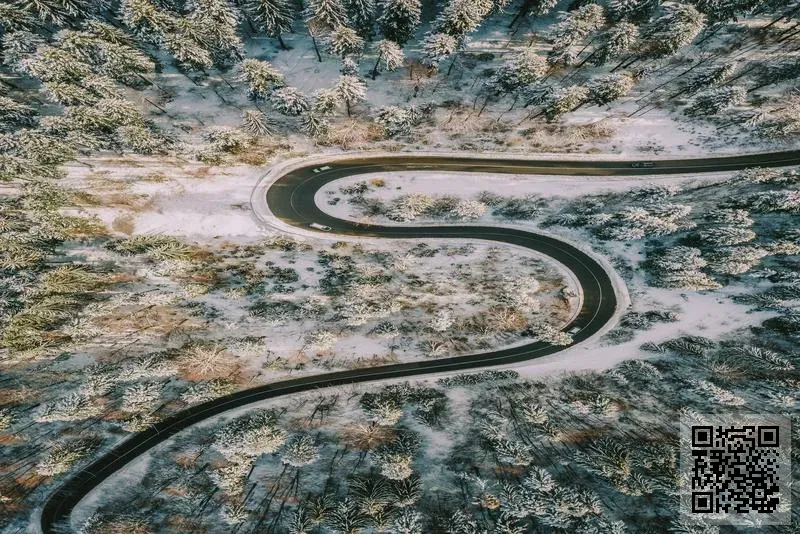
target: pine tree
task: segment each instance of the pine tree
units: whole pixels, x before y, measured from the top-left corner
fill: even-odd
[[[32,55],[44,41],[39,35],[22,30],[10,32],[3,35],[0,47],[2,50],[3,64],[8,66],[14,71],[20,71],[21,67],[21,62]]]
[[[342,59],[339,70],[340,75],[359,77],[359,67],[357,62],[353,58],[349,57],[346,57]]]
[[[243,9],[253,22],[256,27],[263,31],[269,36],[278,39],[281,49],[288,50],[282,38],[282,34],[292,32],[293,15],[291,6],[288,0],[244,0],[242,4]]]
[[[416,114],[414,110],[403,108],[396,106],[386,106],[380,108],[376,115],[376,122],[381,125],[388,136],[393,137],[410,134],[415,123]]]
[[[155,42],[166,34],[175,30],[177,20],[176,16],[161,9],[151,0],[122,0],[120,9],[122,16],[123,23],[137,35],[151,42]]]
[[[724,110],[741,104],[745,101],[747,93],[746,89],[740,86],[726,86],[708,90],[700,93],[686,111],[687,115],[694,116],[706,116],[716,114]]]
[[[242,128],[246,131],[258,136],[264,136],[274,134],[273,126],[273,122],[262,112],[258,110],[245,110],[242,114]]]
[[[523,87],[531,84],[541,79],[546,74],[548,67],[544,58],[537,54],[533,48],[526,48],[511,59],[502,64],[488,82],[489,87],[497,94],[507,94],[512,93]]]
[[[682,47],[691,43],[705,26],[705,17],[697,9],[690,5],[672,2],[668,2],[663,5],[664,14],[650,24],[643,34],[642,45],[644,55],[651,57],[660,57],[674,54]]]
[[[337,55],[343,58],[350,55],[358,55],[363,52],[364,42],[362,38],[352,29],[346,26],[339,26],[334,28],[329,37],[329,53]]]
[[[570,65],[574,59],[574,47],[581,43],[589,34],[602,27],[606,22],[603,8],[596,4],[586,4],[576,10],[562,14],[560,23],[556,24],[552,32],[551,39],[553,43],[553,47],[548,55],[548,60],[551,65],[563,64]]]
[[[310,104],[307,97],[298,89],[294,87],[284,87],[273,91],[270,97],[270,100],[275,109],[282,114],[290,116],[299,116],[310,108]]]
[[[763,0],[695,0],[696,8],[707,16],[709,24],[725,23],[731,21],[736,22],[739,16],[748,14],[758,7],[763,4]]]
[[[460,39],[470,33],[474,32],[493,8],[492,0],[449,0],[447,4],[435,21],[436,33],[443,33]]]
[[[372,80],[376,79],[380,62],[383,61],[384,67],[387,71],[394,71],[403,64],[405,57],[401,47],[396,43],[387,39],[385,39],[377,42],[376,46],[377,58],[372,71]]]
[[[449,34],[441,33],[435,33],[427,35],[421,46],[423,53],[422,63],[434,70],[439,68],[440,63],[455,53],[459,47],[459,43],[457,39]]]
[[[614,21],[623,21],[640,22],[648,20],[651,15],[660,4],[660,0],[611,0],[609,3],[609,10]]]
[[[375,18],[375,0],[344,0],[345,10],[353,27],[363,39],[371,40],[374,34],[373,30],[373,26]]]
[[[365,100],[366,86],[363,81],[354,76],[343,75],[339,77],[335,89],[340,98],[345,104],[348,117],[351,116],[351,108],[352,104]]]
[[[717,66],[708,71],[697,76],[690,81],[685,88],[685,92],[692,94],[700,90],[718,86],[726,81],[735,70],[735,64],[731,63],[725,63],[725,64]]]
[[[97,11],[108,8],[109,4],[104,1],[93,2],[86,0],[18,0],[16,3],[16,9],[32,14],[44,23],[59,26],[64,26],[69,22],[88,18]]]
[[[336,89],[318,89],[313,96],[313,102],[310,110],[321,116],[328,116],[332,114],[341,101],[339,94]]]
[[[207,49],[188,33],[182,32],[168,33],[163,36],[163,43],[166,48],[179,64],[187,68],[196,69],[203,69],[210,68],[215,63],[211,52]]]
[[[327,134],[330,127],[330,123],[326,115],[317,112],[312,109],[302,115],[301,120],[301,126],[304,133],[313,138],[319,138]]]
[[[314,439],[307,435],[294,435],[285,443],[281,459],[284,464],[297,468],[310,464],[317,460],[319,452],[319,448],[314,443]]]
[[[558,3],[558,0],[523,0],[518,11],[509,25],[509,27],[513,27],[517,22],[520,19],[530,14],[537,17],[542,17],[546,15],[555,8]]]
[[[411,38],[420,21],[421,8],[421,4],[420,0],[381,0],[381,14],[378,20],[379,27],[384,38],[395,42],[401,46],[408,42]]]
[[[243,45],[237,33],[237,29],[241,14],[231,4],[228,0],[192,0],[192,10],[187,20],[191,27],[207,45],[216,65],[223,66],[233,61],[240,61],[244,53]]]
[[[612,102],[624,96],[633,88],[635,81],[630,75],[622,74],[611,74],[595,80],[588,84],[588,97],[589,101],[597,105],[604,105]]]
[[[36,113],[33,108],[9,98],[0,95],[0,131],[12,131],[18,128],[27,127],[34,125],[36,121]]]
[[[275,89],[284,85],[283,75],[268,62],[252,58],[248,58],[240,64],[241,71],[237,79],[241,81],[245,81],[248,85],[250,99],[266,99]]]
[[[310,0],[306,9],[305,15],[307,23],[316,24],[330,31],[340,26],[346,26],[349,22],[343,6],[340,0]]]
[[[585,86],[579,85],[573,85],[566,87],[557,89],[551,94],[547,98],[543,106],[543,113],[548,121],[554,121],[564,114],[572,111],[587,101],[588,94],[588,90]]]
[[[632,23],[623,21],[616,24],[603,34],[602,41],[588,59],[595,65],[603,65],[611,59],[618,58],[627,53],[631,52],[638,41],[639,37],[639,28]]]
[[[12,32],[29,31],[33,29],[36,22],[33,16],[28,12],[20,9],[12,3],[8,2],[0,4],[0,34],[4,35]]]

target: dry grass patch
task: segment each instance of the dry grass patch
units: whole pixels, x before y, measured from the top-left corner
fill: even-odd
[[[135,229],[135,217],[129,213],[118,215],[112,222],[112,229],[118,232],[128,235],[132,235]]]
[[[319,142],[326,146],[337,146],[345,150],[353,148],[364,148],[375,142],[385,139],[383,128],[379,125],[371,121],[353,118],[340,122],[331,125],[331,129],[325,137]]]

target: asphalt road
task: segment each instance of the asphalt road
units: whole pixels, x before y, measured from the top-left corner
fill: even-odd
[[[800,165],[800,150],[775,153],[695,159],[658,160],[634,167],[630,161],[546,161],[503,159],[479,159],[405,155],[379,159],[366,157],[335,161],[327,165],[322,163],[293,170],[276,180],[267,191],[267,204],[272,213],[286,223],[310,230],[309,224],[315,222],[332,227],[330,233],[387,238],[423,239],[427,238],[482,239],[522,246],[550,256],[570,269],[582,288],[584,297],[580,311],[565,330],[579,329],[573,336],[575,344],[595,334],[614,316],[617,300],[612,282],[605,270],[595,259],[569,244],[553,238],[521,230],[486,226],[461,226],[453,225],[412,227],[366,225],[337,219],[322,212],[314,202],[314,195],[326,183],[346,176],[383,171],[426,170],[525,174],[634,175],[714,172],[760,166]],[[536,341],[525,345],[489,352],[297,378],[241,391],[185,409],[128,438],[75,474],[50,495],[44,505],[38,522],[43,533],[50,534],[63,533],[73,509],[84,496],[110,476],[153,447],[194,424],[227,411],[264,400],[331,386],[524,362],[565,349]]]

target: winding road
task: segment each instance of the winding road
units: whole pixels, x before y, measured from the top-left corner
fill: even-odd
[[[486,159],[446,156],[401,155],[386,157],[356,157],[291,168],[273,181],[256,186],[252,208],[262,220],[267,216],[265,209],[284,223],[309,230],[312,222],[331,227],[330,233],[400,239],[446,238],[451,239],[482,239],[522,246],[551,257],[570,269],[583,290],[582,305],[577,315],[564,329],[573,332],[574,343],[579,343],[601,330],[615,316],[618,300],[610,275],[597,260],[574,246],[555,238],[513,228],[467,225],[417,226],[388,226],[368,225],[339,219],[322,212],[314,202],[315,193],[330,181],[356,174],[418,170],[531,174],[592,175],[637,175],[715,172],[759,166],[777,166],[800,165],[800,151],[695,159],[658,160],[645,164],[626,161]],[[296,378],[241,391],[185,409],[128,438],[77,472],[48,497],[36,522],[42,533],[57,534],[68,525],[72,511],[81,499],[110,476],[138,457],[186,428],[227,411],[269,399],[325,387],[524,362],[560,351],[566,348],[538,342],[489,352]]]

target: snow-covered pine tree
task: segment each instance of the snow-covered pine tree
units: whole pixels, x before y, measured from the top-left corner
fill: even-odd
[[[558,3],[558,0],[523,0],[517,12],[508,27],[513,27],[519,19],[529,15],[537,17],[542,17],[546,15],[555,8]]]
[[[282,38],[282,34],[292,32],[293,14],[291,5],[288,0],[243,0],[241,4],[244,11],[256,27],[263,31],[269,36],[277,39],[282,49],[286,50],[288,49]]]
[[[237,33],[237,29],[240,19],[240,12],[227,0],[193,0],[190,5],[191,11],[187,19],[192,31],[196,33],[209,50],[216,65],[223,66],[233,61],[240,61],[244,53],[243,45]]]
[[[633,88],[635,81],[632,76],[625,74],[611,74],[597,79],[588,84],[588,97],[589,101],[597,105],[604,105],[612,102],[624,96]]]
[[[639,38],[639,27],[629,22],[623,21],[614,25],[605,32],[602,37],[602,41],[588,59],[593,64],[598,66],[604,64],[610,60],[621,56],[632,51]]]
[[[15,4],[14,8],[19,11],[31,14],[45,24],[51,24],[55,26],[63,26],[70,22],[86,19],[103,9],[107,9],[110,5],[104,1],[93,2],[88,0],[18,0]]]
[[[737,21],[740,16],[746,15],[763,4],[763,0],[695,0],[694,3],[698,10],[706,15],[709,24],[726,23],[726,22]]]
[[[305,16],[307,23],[314,23],[319,25],[329,31],[340,26],[346,26],[349,22],[344,8],[340,0],[310,0],[305,11]]]
[[[39,46],[43,44],[44,40],[36,34],[23,30],[4,33],[0,42],[0,48],[2,51],[3,64],[9,67],[15,72],[19,72],[21,67],[21,62],[35,52]]]
[[[494,6],[491,0],[449,0],[447,4],[437,18],[434,24],[436,33],[443,33],[461,39],[476,30]]]
[[[713,115],[731,107],[737,106],[745,101],[747,94],[746,88],[740,86],[726,86],[707,90],[697,95],[694,101],[686,110],[687,115],[694,116],[704,116]]]
[[[666,2],[663,6],[664,13],[650,24],[642,36],[642,46],[644,55],[651,57],[661,57],[674,54],[682,47],[691,43],[703,29],[705,25],[705,16],[692,5],[673,2]]]
[[[345,103],[347,114],[349,117],[351,114],[351,108],[352,104],[365,100],[366,88],[364,82],[355,76],[347,75],[341,75],[338,80],[335,89],[341,100]]]
[[[274,108],[279,112],[285,115],[292,116],[299,116],[310,108],[310,104],[307,97],[298,89],[294,87],[284,87],[271,92],[270,100]]]
[[[395,106],[384,106],[379,109],[374,120],[383,127],[385,132],[389,137],[393,137],[410,134],[418,116],[417,110]]]
[[[382,39],[376,45],[376,50],[377,56],[375,64],[372,71],[372,80],[376,79],[381,61],[383,62],[384,68],[388,71],[394,71],[403,64],[405,57],[401,47],[396,43],[387,39]]]
[[[242,128],[248,132],[258,136],[264,136],[274,134],[273,126],[273,122],[262,112],[258,110],[245,110],[242,114]]]
[[[191,31],[179,31],[177,32],[164,34],[163,39],[163,43],[165,47],[180,65],[187,68],[194,69],[203,69],[210,68],[215,63],[211,52],[195,39]],[[178,27],[182,26],[186,27],[186,21],[182,20],[178,22]]]
[[[358,65],[355,60],[349,57],[346,57],[342,59],[341,65],[339,70],[342,75],[354,76],[358,77]]]
[[[421,46],[423,53],[422,62],[432,70],[438,70],[440,63],[455,53],[459,48],[459,42],[456,37],[443,33],[435,33],[427,35]]]
[[[353,27],[363,39],[371,40],[374,34],[373,27],[375,19],[375,0],[343,0],[346,13]]]
[[[578,45],[591,33],[602,27],[606,22],[604,11],[602,7],[596,4],[590,3],[582,6],[574,11],[563,13],[560,22],[554,26],[551,36],[553,46],[548,55],[548,62],[552,65],[570,65],[574,59],[575,50],[572,49]]]
[[[305,435],[294,435],[286,441],[281,457],[282,463],[297,468],[310,464],[317,460],[319,452],[319,447],[314,444],[314,440],[311,436]]]
[[[704,89],[715,87],[726,81],[735,70],[735,63],[726,63],[722,65],[716,66],[710,70],[699,75],[692,79],[686,86],[685,92],[692,94]]]
[[[310,110],[323,117],[329,116],[334,113],[335,110],[341,101],[339,94],[335,89],[323,89],[316,90],[313,96],[313,102]]]
[[[610,0],[608,5],[610,14],[613,20],[618,21],[625,21],[638,22],[647,21],[660,3],[660,0]]]
[[[547,96],[543,105],[542,112],[548,121],[554,121],[563,115],[576,109],[586,102],[588,97],[588,89],[582,85],[572,85],[570,86],[557,89]]]
[[[380,0],[381,13],[378,22],[382,35],[387,39],[395,42],[401,46],[408,42],[412,36],[420,21],[421,5],[421,0]]]
[[[31,107],[4,96],[0,95],[0,131],[13,131],[19,128],[28,127],[34,125],[36,121],[36,111]]]
[[[273,90],[283,85],[283,75],[268,62],[252,58],[247,58],[240,65],[240,72],[236,80],[247,82],[248,86],[250,98],[257,99],[266,99],[271,94]]]
[[[321,137],[327,134],[330,128],[330,123],[326,116],[317,112],[312,109],[305,113],[301,117],[301,127],[304,133],[310,137],[316,139]]]
[[[346,26],[339,25],[332,30],[329,37],[329,53],[340,56],[343,60],[346,56],[353,55],[358,55],[363,52],[364,40],[360,37],[356,31]]]
[[[177,23],[177,16],[162,9],[151,0],[122,0],[120,7],[123,23],[137,35],[150,42],[156,42],[167,33],[174,31]]]
[[[533,83],[540,79],[546,74],[548,67],[546,60],[532,48],[526,48],[504,63],[499,67],[488,83],[491,90],[498,94],[507,94],[512,93],[523,87]]]

